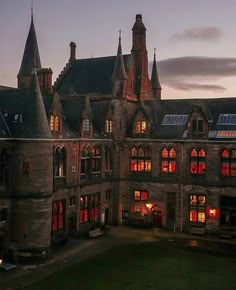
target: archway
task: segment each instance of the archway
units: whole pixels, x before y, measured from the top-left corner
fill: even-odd
[[[162,227],[163,219],[162,221],[163,217],[163,212],[161,208],[161,207],[156,204],[157,205],[154,205],[151,209],[153,222],[153,226],[156,227],[160,227],[158,228]]]

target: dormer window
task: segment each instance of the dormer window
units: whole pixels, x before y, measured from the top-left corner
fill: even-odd
[[[111,134],[112,132],[112,120],[106,120],[105,123],[105,133],[107,134]]]
[[[146,133],[147,127],[147,121],[145,120],[137,120],[135,124],[135,133],[138,134],[142,134]]]
[[[194,134],[203,133],[203,120],[194,119],[193,121],[192,119],[192,133]]]
[[[89,119],[85,119],[84,118],[82,127],[83,135],[84,136],[89,136],[90,134],[90,124],[91,126],[90,121]]]
[[[52,115],[51,114],[50,120],[49,127],[50,125],[50,130],[53,132],[59,132],[60,130],[60,118],[57,114],[56,116]]]

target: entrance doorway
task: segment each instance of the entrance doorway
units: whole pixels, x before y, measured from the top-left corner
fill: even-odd
[[[163,222],[162,217],[163,217],[161,208],[159,206],[155,205],[151,208],[153,219],[153,226],[155,227],[159,227],[159,228],[161,227]]]

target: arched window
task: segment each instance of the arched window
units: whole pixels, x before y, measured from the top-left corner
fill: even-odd
[[[172,174],[176,172],[176,152],[174,148],[173,147],[169,149],[165,147],[164,147],[161,152],[161,173],[167,174],[170,173]]]
[[[192,148],[190,152],[190,173],[193,175],[205,175],[206,165],[206,153],[204,149],[202,148],[198,149],[194,148]]]
[[[146,133],[147,127],[147,121],[145,120],[136,120],[135,125],[135,134],[140,135],[142,135]]]
[[[99,205],[100,199],[100,194],[98,191],[97,193],[81,196],[80,201],[80,223],[84,223],[97,221],[99,220],[100,204]]]
[[[52,209],[52,231],[55,232],[62,230],[64,230],[65,224],[65,200],[59,200],[61,201],[57,201],[53,202]]]
[[[206,215],[206,196],[204,195],[192,194],[191,193],[189,203],[190,201],[190,209],[189,216],[190,222],[195,223],[205,223]]]
[[[131,153],[130,168],[131,172],[142,172],[151,173],[151,153],[149,148],[147,147],[141,147],[137,148],[134,146],[133,148],[132,146]]]
[[[112,152],[110,148],[109,147],[105,147],[105,174],[107,175],[111,175],[112,171],[113,164],[112,163]]]
[[[66,151],[65,147],[58,147],[55,149],[54,156],[54,177],[65,177],[66,175]]]
[[[91,147],[83,147],[83,149],[81,153],[81,161],[80,174],[81,178],[84,178],[89,177],[89,176],[91,172],[91,163],[92,151]]]
[[[221,172],[222,176],[236,176],[236,149],[228,150],[227,149],[223,149],[221,153]]]
[[[96,146],[92,148],[92,173],[95,174],[100,174],[101,172],[101,151],[100,146]]]

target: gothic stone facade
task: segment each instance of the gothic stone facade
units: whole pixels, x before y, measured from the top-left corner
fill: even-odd
[[[76,59],[76,45],[72,41],[70,45],[70,59],[52,87],[52,69],[42,68],[34,25],[33,16],[18,77],[18,88],[1,87],[0,96],[0,166],[0,239],[1,257],[14,248],[18,256],[46,255],[52,244],[69,235],[85,232],[102,224],[124,224],[149,225],[169,228],[171,230],[211,232],[215,233],[225,230],[233,234],[236,224],[236,98],[214,99],[162,100],[155,53],[153,63],[151,80],[148,75],[148,56],[146,48],[146,31],[141,15],[137,15],[132,31],[133,35],[131,54],[122,55],[121,42],[120,37],[116,56],[86,59]]]

